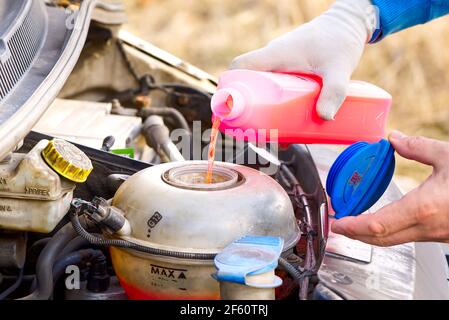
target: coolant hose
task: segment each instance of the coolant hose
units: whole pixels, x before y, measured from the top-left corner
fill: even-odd
[[[37,288],[30,294],[20,299],[21,300],[48,300],[51,296],[53,292],[53,275],[52,268],[59,254],[67,244],[70,241],[77,236],[77,234],[71,224],[68,223],[58,231],[55,234],[45,247],[39,256],[36,267],[36,274]]]
[[[174,108],[168,107],[145,107],[140,110],[138,114],[139,115],[144,118],[148,118],[149,116],[154,115],[165,117],[169,116],[176,120],[176,121],[181,128],[186,130],[190,135],[191,132],[190,127],[188,123],[184,117],[181,112]]]
[[[40,252],[51,239],[50,237],[46,237],[38,240],[33,243],[28,250],[30,251],[34,251],[35,250]]]
[[[58,264],[63,265],[62,261],[72,254],[72,252],[76,257],[78,253],[73,253],[73,252],[78,250],[90,244],[87,240],[79,236],[77,236],[69,242],[67,244],[64,248],[58,255],[57,259],[53,267],[53,285],[58,280],[61,275],[58,270],[60,269],[57,266]],[[31,286],[31,290],[35,290],[37,283],[35,276]],[[91,252],[86,251],[88,255]],[[70,264],[78,264],[74,262]],[[93,250],[92,248],[88,250]],[[76,258],[71,258],[74,259]]]
[[[183,156],[176,146],[172,141],[170,137],[170,132],[168,128],[164,123],[163,117],[153,115],[147,118],[144,122],[142,126],[142,134],[145,138],[147,145],[154,149],[158,153],[161,158],[161,161],[167,162],[174,161],[185,161]]]
[[[58,257],[58,259],[60,259],[65,256],[90,244],[87,240],[79,236],[77,236],[69,242],[59,254]]]
[[[68,266],[73,265],[77,265],[84,261],[88,260],[92,260],[104,255],[101,250],[89,249],[85,249],[76,251],[62,257],[54,264],[53,269],[53,278],[55,282],[60,278],[65,271]]]
[[[20,270],[16,280],[11,286],[2,292],[0,294],[0,301],[4,300],[17,289],[21,284],[23,279],[24,273],[24,269],[23,266]]]
[[[79,220],[78,214],[76,211],[72,211],[70,214],[73,227],[80,236],[85,239],[90,243],[95,245],[106,246],[111,246],[139,251],[145,253],[155,255],[164,256],[182,259],[197,260],[213,260],[217,254],[211,253],[195,253],[179,252],[159,249],[145,246],[121,239],[106,239],[102,237],[91,234],[82,226]]]

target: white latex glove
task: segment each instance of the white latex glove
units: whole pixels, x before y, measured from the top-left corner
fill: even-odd
[[[347,87],[352,74],[360,59],[365,45],[371,38],[377,26],[376,11],[369,0],[337,0],[329,10],[313,20],[286,34],[272,41],[265,47],[245,54],[236,58],[231,64],[230,69],[248,69],[262,71],[277,71],[311,73],[318,75],[323,79],[323,87],[317,105],[317,111],[320,117],[327,120],[332,120],[346,97]]]

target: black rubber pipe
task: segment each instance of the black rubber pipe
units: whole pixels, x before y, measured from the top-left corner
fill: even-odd
[[[92,244],[103,246],[111,246],[135,250],[149,254],[163,256],[165,256],[183,259],[198,260],[213,260],[217,254],[207,253],[192,253],[173,251],[159,249],[145,246],[121,239],[107,239],[89,233],[81,224],[79,220],[78,213],[74,211],[70,213],[73,227],[79,235],[88,241]]]
[[[53,292],[53,275],[52,268],[59,254],[70,241],[78,235],[70,223],[68,223],[55,234],[45,247],[39,256],[36,267],[36,289],[30,294],[20,299],[21,300],[48,300],[51,296]]]
[[[59,259],[53,266],[53,279],[54,283],[63,275],[67,267],[71,265],[77,265],[85,261],[89,261],[97,258],[104,255],[101,250],[89,249],[82,249],[84,250],[75,251],[68,254]]]

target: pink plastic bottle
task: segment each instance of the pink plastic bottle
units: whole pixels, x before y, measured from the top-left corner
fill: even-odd
[[[250,141],[259,140],[274,141],[284,144],[294,143],[315,144],[349,144],[359,141],[375,142],[383,138],[387,119],[392,101],[392,96],[382,89],[371,84],[358,81],[351,81],[347,98],[333,121],[327,121],[320,119],[316,111],[316,104],[321,88],[321,80],[317,77],[306,75],[299,75],[243,70],[231,70],[223,73],[219,80],[218,89],[212,99],[211,106],[213,114],[221,119],[220,130],[239,139],[243,138]]]

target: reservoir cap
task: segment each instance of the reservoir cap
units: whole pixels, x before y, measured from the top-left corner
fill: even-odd
[[[336,159],[329,172],[326,183],[326,188],[332,204],[337,219],[348,216],[356,216],[364,212],[374,205],[384,193],[391,181],[394,171],[395,165],[394,150],[391,144],[383,138],[380,142],[372,144],[365,142],[359,142],[350,146]]]
[[[85,153],[72,144],[62,139],[56,139],[56,138],[48,142],[48,144],[42,151],[42,156],[46,163],[56,172],[62,176],[72,181],[80,183],[85,182],[93,169],[92,163]]]
[[[215,265],[218,270],[214,275],[217,280],[230,282],[262,288],[271,288],[276,287],[282,284],[282,280],[278,277],[274,275],[272,283],[253,284],[247,283],[246,276],[251,275],[259,275],[273,270],[277,267],[279,258],[283,248],[284,243],[282,238],[269,236],[246,236],[235,241],[229,245],[220,253],[214,258]]]

